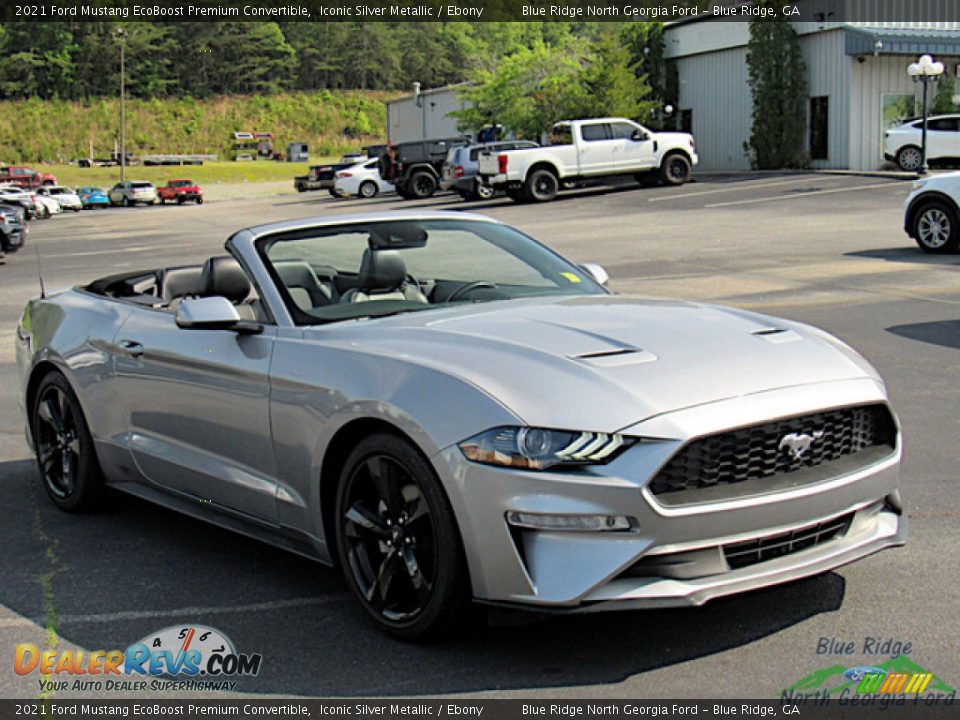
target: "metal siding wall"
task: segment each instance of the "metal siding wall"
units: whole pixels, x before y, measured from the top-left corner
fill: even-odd
[[[914,58],[903,56],[862,56],[865,62],[859,63],[855,58],[851,58],[852,81],[851,86],[851,107],[849,131],[851,140],[850,169],[873,170],[883,166],[882,148],[882,137],[881,96],[888,93],[921,95],[921,86],[912,82],[905,69]],[[931,93],[936,91],[932,86]]]
[[[801,43],[807,68],[809,97],[829,96],[828,143],[828,159],[812,161],[813,167],[824,169],[848,168],[849,159],[850,66],[852,60],[844,54],[844,32],[840,29],[802,36]],[[805,140],[805,148],[809,142],[809,101],[807,107],[808,128]]]
[[[680,82],[678,110],[693,109],[693,132],[700,160],[699,170],[750,170],[750,162],[743,150],[743,143],[748,141],[750,137],[752,101],[747,81],[746,48],[741,47],[677,59]]]

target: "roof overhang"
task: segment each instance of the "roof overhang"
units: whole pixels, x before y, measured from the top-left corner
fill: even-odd
[[[916,56],[927,54],[938,56],[960,56],[960,29],[895,28],[879,26],[844,26],[845,37],[845,54],[850,55],[883,55]]]

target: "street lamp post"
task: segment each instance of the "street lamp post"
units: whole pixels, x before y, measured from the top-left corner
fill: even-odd
[[[914,82],[923,82],[922,117],[921,162],[918,174],[926,174],[928,168],[927,153],[928,107],[929,83],[937,82],[944,71],[944,65],[940,62],[934,62],[930,55],[924,55],[919,58],[918,62],[910,64],[907,69],[908,74]]]
[[[120,28],[115,31],[115,35],[120,44],[120,137],[120,182],[125,181],[126,154],[125,140],[126,136],[125,107],[125,44],[127,36],[126,30]]]

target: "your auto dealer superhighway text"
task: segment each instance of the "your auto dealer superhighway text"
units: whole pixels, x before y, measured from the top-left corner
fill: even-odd
[[[773,705],[757,704],[727,704],[702,707],[696,704],[648,705],[635,705],[628,703],[614,703],[602,704],[598,703],[572,704],[552,703],[554,704],[523,704],[522,709],[523,716],[541,716],[545,717],[564,716],[574,717],[583,716],[622,716],[659,717],[698,716],[703,709],[703,715],[726,716],[766,717],[777,715],[776,709]]]

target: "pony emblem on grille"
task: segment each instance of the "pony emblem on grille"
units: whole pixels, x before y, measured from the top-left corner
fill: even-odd
[[[823,437],[824,433],[821,429],[810,434],[802,433],[791,433],[784,436],[779,443],[779,450],[782,451],[786,450],[793,458],[798,460],[819,440]]]

